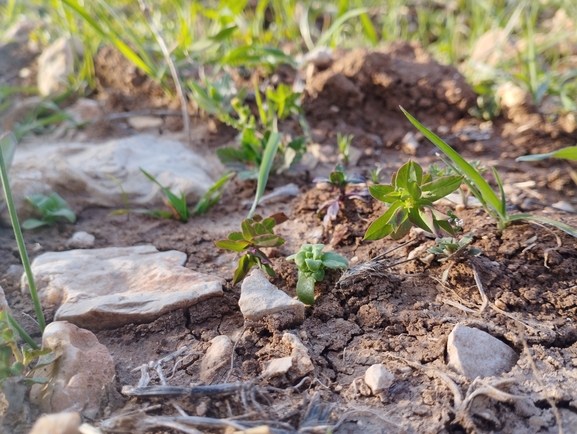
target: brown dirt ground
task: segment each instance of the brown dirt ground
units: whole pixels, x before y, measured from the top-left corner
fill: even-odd
[[[282,319],[270,318],[255,324],[245,324],[237,304],[241,287],[230,285],[236,254],[220,251],[213,242],[236,228],[248,210],[239,203],[253,196],[254,183],[233,181],[219,204],[205,216],[191,219],[187,224],[135,215],[110,217],[105,209],[83,210],[74,226],[62,224],[25,233],[31,258],[43,252],[63,250],[72,232],[82,230],[96,235],[96,247],[154,244],[159,250],[179,249],[188,255],[187,267],[228,278],[224,297],[205,301],[185,311],[172,312],[149,324],[136,324],[96,333],[100,341],[110,349],[117,366],[117,389],[103,408],[102,418],[158,403],[162,406],[151,414],[176,414],[170,402],[177,402],[190,414],[222,418],[248,413],[238,395],[215,398],[126,398],[118,393],[124,385],[136,385],[140,374],[132,369],[172,353],[186,343],[195,351],[206,351],[210,339],[224,333],[237,342],[229,381],[249,382],[260,374],[265,361],[290,354],[280,338],[286,330],[298,335],[307,347],[315,367],[310,380],[290,392],[273,391],[259,401],[266,414],[253,417],[288,422],[296,429],[303,423],[310,400],[317,393],[323,404],[333,403],[332,422],[350,410],[354,410],[336,433],[402,433],[559,433],[555,410],[566,433],[577,432],[577,240],[561,232],[529,224],[514,225],[500,233],[482,209],[470,208],[458,212],[465,233],[475,231],[474,245],[482,250],[482,256],[454,264],[445,285],[438,281],[448,264],[412,262],[378,273],[358,273],[344,284],[336,285],[340,273],[330,273],[319,287],[315,306],[307,308],[303,325],[283,330]],[[335,223],[324,229],[314,211],[327,197],[327,192],[314,188],[311,178],[328,172],[336,160],[336,131],[356,135],[352,145],[362,152],[358,165],[348,170],[366,174],[377,163],[384,166],[381,179],[386,182],[399,165],[411,158],[426,167],[437,160],[434,146],[422,139],[415,156],[403,153],[401,139],[407,131],[413,131],[396,106],[402,105],[430,127],[448,126],[444,136],[464,157],[495,166],[503,178],[512,212],[523,210],[545,215],[577,227],[577,216],[542,205],[564,201],[576,203],[576,187],[569,174],[576,167],[568,162],[551,160],[538,163],[514,163],[514,158],[528,153],[545,152],[575,144],[576,136],[530,112],[512,122],[503,117],[494,121],[489,139],[478,140],[463,131],[481,123],[466,114],[475,96],[454,68],[437,65],[419,46],[397,43],[379,52],[358,51],[337,53],[334,63],[308,80],[303,105],[316,141],[330,151],[315,172],[304,169],[270,179],[270,188],[295,181],[302,192],[290,201],[267,204],[259,213],[285,212],[291,219],[277,229],[287,242],[270,254],[278,274],[273,283],[294,297],[297,274],[295,266],[283,259],[308,241],[323,242],[358,266],[398,244],[392,240],[362,241],[367,226],[385,210],[381,203],[346,200]],[[477,327],[508,343],[520,356],[512,372],[474,384],[446,368],[446,339],[456,322]],[[7,273],[8,267],[20,261],[10,228],[0,228],[0,282],[16,315],[29,330],[34,328],[25,314],[33,314],[29,298],[20,295],[18,277]],[[393,387],[379,397],[371,396],[360,379],[373,363],[383,363],[396,378]],[[99,89],[104,99],[107,87],[114,87],[112,106],[121,110],[119,100],[130,110],[141,80],[109,81]],[[168,384],[180,386],[198,385],[201,355],[189,355],[179,364]],[[217,125],[206,130],[191,146],[207,155],[233,138],[232,131]],[[489,381],[507,380],[496,387],[526,399],[501,401],[482,392],[466,406],[459,406],[455,393],[469,396]],[[390,261],[405,258],[412,249],[433,246],[433,241],[413,231],[408,238],[411,244],[394,252]],[[480,313],[481,299],[473,275],[475,266],[491,305]],[[296,385],[301,378],[284,377],[273,380],[271,385],[283,389]],[[119,432],[137,432],[137,420],[132,419]],[[450,389],[447,376],[457,387]]]

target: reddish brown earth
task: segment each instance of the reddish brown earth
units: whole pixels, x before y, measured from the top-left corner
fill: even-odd
[[[305,323],[288,331],[296,334],[307,347],[316,369],[297,389],[300,378],[282,377],[270,381],[279,389],[257,399],[263,412],[252,419],[284,421],[298,429],[305,420],[311,399],[317,394],[323,404],[335,404],[329,420],[313,422],[313,426],[333,422],[354,409],[336,432],[478,433],[545,433],[577,431],[577,239],[558,231],[530,224],[516,224],[501,232],[482,209],[470,208],[458,211],[464,233],[475,232],[473,245],[483,251],[481,256],[454,264],[444,285],[439,280],[449,263],[432,262],[430,267],[418,261],[375,272],[358,267],[398,244],[389,239],[373,242],[362,239],[368,225],[386,209],[378,202],[345,201],[336,221],[324,230],[314,210],[329,196],[310,182],[314,176],[328,173],[337,161],[336,132],[354,134],[353,146],[362,152],[357,165],[347,170],[364,174],[378,162],[384,167],[380,180],[387,182],[399,165],[411,158],[426,167],[437,160],[434,146],[422,139],[415,155],[404,154],[401,139],[408,131],[414,131],[397,107],[401,105],[444,138],[467,159],[475,159],[496,167],[504,181],[511,212],[528,211],[554,218],[577,227],[577,216],[547,206],[563,200],[575,204],[576,186],[570,175],[575,166],[569,162],[552,160],[535,163],[515,163],[514,157],[574,145],[577,134],[530,112],[511,121],[504,117],[495,120],[485,141],[476,139],[480,122],[466,114],[476,97],[454,68],[437,65],[420,47],[399,43],[379,52],[356,51],[338,53],[332,65],[309,79],[303,104],[315,141],[320,144],[320,164],[314,171],[305,168],[270,179],[270,189],[293,181],[300,186],[300,194],[292,200],[267,204],[259,213],[284,212],[291,218],[277,229],[287,242],[270,254],[277,274],[272,283],[294,297],[297,274],[294,264],[283,259],[305,242],[322,242],[351,261],[351,277],[337,285],[341,273],[331,272],[318,288],[317,304],[307,309]],[[157,403],[163,404],[152,415],[176,414],[169,398],[126,398],[119,393],[123,385],[136,385],[140,374],[132,369],[172,353],[186,343],[193,351],[204,352],[213,337],[226,333],[236,342],[232,367],[216,381],[249,382],[261,374],[265,361],[291,354],[280,338],[286,330],[273,317],[259,323],[245,323],[237,305],[241,287],[230,283],[237,255],[217,249],[213,242],[236,229],[248,210],[240,203],[254,194],[254,183],[235,180],[226,190],[222,201],[205,216],[191,219],[187,224],[135,215],[110,217],[105,209],[88,209],[79,214],[76,226],[62,224],[25,233],[30,255],[66,249],[65,243],[74,231],[83,230],[96,235],[96,247],[152,244],[160,250],[181,250],[189,256],[187,267],[228,278],[224,297],[207,300],[185,311],[172,312],[149,324],[137,324],[97,333],[99,340],[111,350],[117,366],[117,389],[103,408],[103,419]],[[473,384],[446,368],[446,338],[456,323],[478,327],[511,346],[521,358],[511,372]],[[0,282],[16,315],[28,328],[32,324],[22,313],[33,314],[29,299],[20,295],[17,277],[5,273],[10,265],[20,263],[10,228],[0,228]],[[189,415],[203,414],[217,419],[258,411],[254,404],[244,405],[239,393],[223,397],[180,398],[176,400]],[[395,377],[394,386],[380,397],[372,396],[361,379],[369,365],[382,362]],[[134,80],[102,86],[100,97],[111,87],[111,107],[132,109],[140,81],[133,73]],[[199,382],[200,355],[188,355],[178,365],[168,384],[186,387]],[[208,155],[233,137],[233,132],[218,124],[193,142],[194,149]],[[487,384],[525,399],[501,401],[492,393],[480,393],[466,406],[459,406],[455,392],[464,398]],[[434,241],[411,231],[408,245],[394,252],[389,261],[402,260],[412,249],[432,247]],[[475,267],[490,303],[481,313],[482,301],[472,272]],[[139,418],[127,419],[122,432],[135,432]]]

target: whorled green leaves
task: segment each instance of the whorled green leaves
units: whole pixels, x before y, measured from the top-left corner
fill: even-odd
[[[377,184],[369,187],[369,192],[376,199],[391,205],[386,212],[370,225],[365,235],[365,239],[372,240],[377,240],[389,235],[394,239],[400,239],[407,235],[413,225],[438,236],[447,233],[453,236],[454,232],[451,218],[435,209],[433,202],[444,197],[457,189],[461,184],[463,177],[459,175],[444,176],[434,179],[431,174],[425,173],[417,163],[409,161],[400,168],[392,177],[391,184]]]
[[[264,252],[260,248],[277,247],[284,243],[284,239],[274,234],[274,226],[288,220],[286,215],[282,213],[278,213],[264,219],[260,216],[255,214],[252,218],[247,218],[241,222],[241,231],[230,233],[227,239],[214,242],[220,248],[237,252],[242,253],[238,266],[234,273],[233,284],[237,283],[243,279],[255,264],[269,275],[274,277],[275,273],[272,267],[272,263]]]
[[[323,244],[303,244],[300,251],[286,258],[288,260],[294,260],[299,271],[297,285],[297,295],[300,301],[311,306],[314,302],[314,291],[315,283],[324,279],[326,268],[333,269],[341,269],[346,270],[348,267],[348,262],[345,258],[338,254],[333,252],[328,252],[322,253],[324,246]]]

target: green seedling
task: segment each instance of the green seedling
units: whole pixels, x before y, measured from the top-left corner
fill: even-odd
[[[383,167],[379,165],[377,165],[377,167],[375,169],[371,170],[369,170],[369,177],[370,181],[374,184],[379,184],[380,182],[380,172],[382,171]]]
[[[339,133],[337,133],[337,143],[343,163],[346,165],[349,163],[350,153],[350,148],[354,135],[342,135]]]
[[[164,195],[164,203],[171,211],[167,211],[157,210],[148,212],[149,215],[162,218],[173,218],[182,222],[185,224],[190,216],[190,212],[187,205],[185,194],[181,191],[179,196],[176,195],[159,183],[155,177],[140,167],[141,172],[154,183],[160,187]]]
[[[284,239],[274,234],[274,229],[275,225],[280,224],[288,219],[283,213],[278,213],[264,219],[259,215],[255,215],[242,221],[240,232],[233,232],[228,235],[228,239],[224,240],[214,241],[219,248],[243,253],[234,274],[233,284],[240,282],[248,273],[252,267],[256,265],[268,274],[269,276],[274,277],[275,273],[272,267],[272,263],[267,256],[261,249],[263,248],[278,247],[284,243]]]
[[[355,190],[347,192],[347,185],[355,185],[364,184],[366,180],[363,176],[355,174],[349,176],[343,167],[338,163],[334,170],[330,174],[328,178],[321,176],[313,179],[313,182],[317,183],[325,182],[330,184],[337,195],[331,199],[323,203],[317,210],[317,215],[323,219],[323,225],[327,226],[331,220],[335,220],[345,199],[359,199],[363,200],[370,195],[366,187],[359,190]]]
[[[413,225],[438,236],[445,234],[454,235],[455,231],[452,223],[457,223],[454,216],[444,215],[435,208],[433,202],[442,198],[456,190],[460,186],[463,177],[459,175],[453,175],[443,176],[436,179],[430,174],[424,174],[421,167],[413,161],[409,161],[393,174],[391,184],[381,184],[370,186],[369,191],[374,198],[390,205],[387,211],[370,225],[365,235],[365,239],[376,240],[389,235],[395,240],[400,239],[407,235]]]
[[[411,115],[401,107],[401,109],[413,125],[449,158],[443,161],[456,172],[463,176],[463,181],[469,188],[471,192],[481,203],[487,213],[496,220],[498,231],[503,230],[514,222],[525,221],[551,225],[577,238],[577,229],[563,223],[542,216],[525,213],[513,214],[508,214],[506,206],[506,199],[504,189],[500,177],[495,168],[491,168],[499,189],[499,195],[495,193],[488,183],[479,172],[479,171],[466,161],[452,148],[432,132],[421,124]]]
[[[323,218],[323,225],[327,226],[329,222],[336,219],[342,203],[347,199],[358,199],[363,200],[370,195],[366,187],[357,190],[357,189],[347,192],[347,185],[354,185],[365,184],[366,180],[363,176],[355,174],[349,176],[343,167],[339,163],[330,174],[328,178],[324,177],[317,177],[312,180],[316,183],[329,183],[336,194],[336,196],[322,204],[317,210],[317,214],[319,218]]]
[[[76,216],[73,211],[69,208],[68,203],[56,193],[52,192],[49,197],[42,194],[36,194],[25,198],[27,199],[37,211],[39,211],[42,217],[38,219],[33,218],[25,220],[22,224],[22,228],[27,229],[32,229],[47,225],[50,226],[55,224],[60,218],[64,218],[71,223],[76,223]]]
[[[0,310],[0,388],[5,380],[12,378],[22,382],[27,385],[47,383],[48,378],[32,378],[32,374],[35,370],[52,362],[56,355],[49,349],[44,349],[32,348],[28,345],[18,346],[17,338],[11,325],[10,317],[6,310]],[[31,367],[35,360],[41,358],[34,367]]]
[[[348,267],[348,262],[345,258],[338,254],[333,252],[328,252],[322,253],[323,244],[303,244],[299,252],[286,258],[288,260],[294,260],[298,270],[297,293],[298,299],[302,302],[308,305],[314,304],[314,293],[315,283],[323,280],[325,276],[325,269],[339,269],[346,270]]]
[[[480,254],[482,250],[472,247],[468,247],[473,239],[473,233],[466,234],[459,239],[451,237],[439,238],[436,239],[436,245],[427,250],[428,252],[433,254],[438,257],[438,262],[444,262],[450,259],[454,259],[463,254],[470,256],[476,256]]]
[[[448,267],[444,271],[440,282],[445,283],[454,264],[462,257],[469,257],[481,255],[481,250],[473,247],[469,247],[469,246],[473,239],[473,233],[469,233],[459,239],[450,237],[436,239],[436,245],[429,249],[428,252],[436,256],[438,261],[439,262],[452,261]]]
[[[196,205],[193,210],[193,214],[197,215],[201,215],[205,213],[218,203],[222,195],[223,190],[228,181],[234,176],[234,172],[227,172],[210,187],[205,194],[201,197],[199,201]]]

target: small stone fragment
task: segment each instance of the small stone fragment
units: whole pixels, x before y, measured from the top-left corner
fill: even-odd
[[[301,302],[292,298],[272,284],[268,280],[260,269],[255,269],[243,280],[241,288],[241,295],[239,301],[239,306],[244,318],[250,321],[258,321],[269,315],[279,312],[287,312],[293,314],[294,322],[300,324],[304,321],[304,304]]]
[[[222,282],[220,278],[196,272],[184,267],[187,257],[186,253],[175,251],[160,252],[153,246],[133,246],[43,253],[32,262],[32,269],[40,298],[44,304],[55,308],[55,319],[68,321],[84,328],[95,330],[119,327],[130,323],[149,322],[173,310],[187,308],[210,297],[222,295]],[[27,280],[24,274],[22,278],[22,290],[27,291]]]
[[[35,423],[29,434],[78,434],[81,423],[81,416],[76,412],[61,412],[63,413],[50,414],[41,416]]]
[[[50,378],[49,382],[45,384],[36,384],[32,386],[30,393],[30,401],[39,408],[42,412],[49,413],[68,411],[76,411],[93,420],[101,409],[101,400],[106,392],[106,388],[112,383],[115,375],[114,361],[107,348],[98,342],[97,338],[91,332],[64,321],[57,321],[47,325],[42,338],[42,347],[51,349],[56,357],[53,363],[40,368],[34,372],[34,378]]]
[[[56,93],[65,89],[69,78],[73,73],[75,58],[84,56],[84,51],[83,46],[80,40],[76,38],[61,37],[45,49],[38,59],[38,90],[42,96],[46,96]]]
[[[266,378],[270,378],[283,375],[289,371],[293,365],[292,356],[288,356],[286,357],[273,359],[266,362],[264,371],[262,375]]]
[[[295,378],[301,378],[314,370],[314,366],[308,352],[307,348],[296,335],[287,332],[283,334],[282,342],[292,348],[291,355],[293,367],[291,372]]]
[[[211,339],[211,345],[205,354],[201,362],[200,374],[200,378],[204,383],[211,384],[222,372],[226,368],[230,366],[232,353],[233,353],[233,344],[229,337],[225,335],[221,335]]]
[[[367,385],[371,390],[373,394],[377,394],[389,389],[392,384],[394,380],[394,376],[381,364],[374,364],[368,368],[365,374],[364,380]]]
[[[401,142],[402,146],[403,153],[404,152],[409,155],[416,155],[419,147],[419,143],[415,136],[413,132],[409,132],[402,138]]]
[[[161,117],[153,116],[134,116],[128,119],[128,124],[133,128],[137,130],[144,130],[149,129],[158,128],[163,125],[164,121]]]
[[[499,375],[510,370],[517,363],[518,357],[517,353],[507,345],[501,341],[487,333],[478,329],[457,324],[449,335],[447,344],[448,360],[448,366],[471,380],[477,377],[481,378]]]
[[[73,234],[71,238],[67,242],[67,246],[73,248],[81,249],[85,249],[93,247],[95,240],[95,236],[84,231],[78,231]]]
[[[5,293],[2,287],[0,285],[0,310],[6,310],[9,314],[10,312],[10,308],[6,299],[5,294]]]

